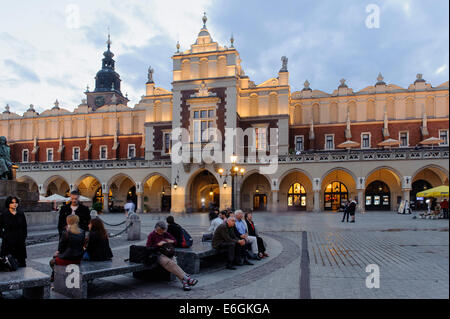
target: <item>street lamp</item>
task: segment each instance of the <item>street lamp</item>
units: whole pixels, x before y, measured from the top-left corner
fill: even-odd
[[[245,173],[245,168],[240,166],[236,165],[237,159],[237,157],[234,153],[230,158],[232,165],[232,166],[229,170],[229,171],[222,168],[219,168],[217,172],[218,172],[221,177],[224,177],[224,181],[223,186],[225,189],[228,185],[227,184],[227,179],[230,174],[232,179],[231,182],[232,204],[232,209],[234,212],[235,208],[235,197],[234,188],[235,180],[235,176],[239,176],[238,175],[242,177]]]

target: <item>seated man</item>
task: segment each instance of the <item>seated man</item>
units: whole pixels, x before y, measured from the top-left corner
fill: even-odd
[[[227,264],[226,268],[234,270],[236,269],[232,264],[241,265],[245,264],[248,265],[252,265],[247,259],[245,252],[245,240],[237,237],[234,231],[235,221],[235,217],[229,217],[226,223],[221,224],[214,233],[212,243],[212,247],[217,250],[222,249],[227,249],[228,253]]]
[[[235,226],[239,234],[240,238],[244,239],[247,243],[251,245],[251,251],[250,256],[254,259],[259,260],[261,259],[258,255],[258,251],[257,238],[254,236],[249,236],[248,233],[247,223],[246,223],[244,218],[244,214],[242,210],[237,210],[235,211],[236,221],[236,226]]]
[[[208,231],[211,233],[214,233],[218,226],[219,226],[224,223],[224,221],[226,218],[226,211],[221,211],[216,218],[211,221],[211,223],[210,227]]]

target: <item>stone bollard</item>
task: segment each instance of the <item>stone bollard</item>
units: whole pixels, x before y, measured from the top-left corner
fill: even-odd
[[[140,233],[141,235],[141,222],[139,216],[135,213],[129,213],[127,225],[132,224],[128,229],[127,232],[127,240],[129,241],[133,241],[140,240],[141,238]]]

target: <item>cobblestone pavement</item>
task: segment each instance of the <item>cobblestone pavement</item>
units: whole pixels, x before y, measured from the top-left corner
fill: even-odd
[[[182,291],[179,281],[165,282],[149,282],[133,278],[130,274],[96,280],[90,292],[90,298],[232,298],[333,298],[449,298],[449,253],[448,220],[433,220],[413,219],[410,215],[382,212],[371,212],[356,215],[356,223],[340,223],[341,215],[334,213],[254,213],[254,220],[266,243],[270,257],[255,262],[255,266],[243,266],[234,271],[225,269],[223,263],[215,263],[198,274],[199,283],[189,292]],[[56,248],[56,242],[47,242],[28,247],[28,265],[50,274],[48,261]],[[193,236],[200,236],[210,226],[207,214],[178,215],[174,215],[177,222],[184,226]],[[152,230],[156,221],[165,218],[167,214],[154,215],[141,215],[142,225],[142,240],[131,244],[144,244],[146,235]],[[110,240],[116,258],[127,258],[130,243],[124,235]],[[366,267],[370,264],[378,265],[380,273],[380,288],[366,288]],[[111,214],[101,217],[110,224],[121,222],[125,216]],[[110,232],[117,233],[122,227],[109,227]],[[7,293],[5,298],[17,298],[17,293]],[[52,292],[51,298],[65,298]]]

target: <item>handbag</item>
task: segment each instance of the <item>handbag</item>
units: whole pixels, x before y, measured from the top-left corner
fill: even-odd
[[[11,255],[6,255],[8,256],[0,257],[0,270],[5,271],[16,271],[19,267],[18,261]]]
[[[171,243],[164,243],[163,245],[159,247],[159,252],[164,255],[170,258],[172,258],[175,254],[175,249],[173,244]]]
[[[147,265],[151,265],[157,261],[157,251],[152,247],[141,246],[135,245],[131,245],[130,248],[129,255],[129,259],[124,260],[127,261],[135,263],[143,263]]]

